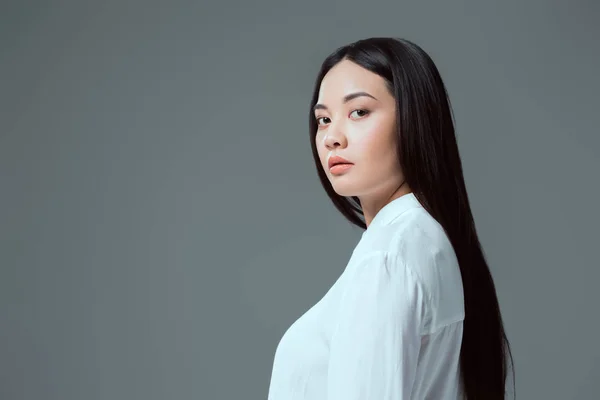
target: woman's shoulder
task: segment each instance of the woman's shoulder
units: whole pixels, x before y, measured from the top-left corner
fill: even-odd
[[[414,208],[406,211],[385,226],[379,226],[373,231],[366,230],[356,248],[362,253],[377,252],[385,252],[407,256],[423,255],[428,253],[453,252],[451,244],[442,226],[423,208]]]
[[[460,320],[463,316],[463,291],[461,274],[457,258],[453,248],[445,232],[441,226],[426,210],[417,208],[403,213],[402,217],[385,226],[381,227],[362,238],[356,259],[357,261],[364,260],[385,260],[385,266],[389,273],[409,269],[413,277],[421,284],[428,295],[430,306],[435,310],[432,325],[439,326],[451,321]]]

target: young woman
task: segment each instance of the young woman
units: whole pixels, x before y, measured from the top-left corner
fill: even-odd
[[[268,396],[269,400],[367,400],[450,399],[487,400],[504,399],[508,357],[512,357],[504,329],[494,284],[476,232],[465,185],[450,106],[445,86],[433,61],[420,47],[410,41],[391,38],[369,38],[340,48],[326,58],[317,77],[309,114],[310,140],[319,178],[333,204],[349,221],[365,230],[354,250],[345,269],[327,293],[286,331],[276,349]]]

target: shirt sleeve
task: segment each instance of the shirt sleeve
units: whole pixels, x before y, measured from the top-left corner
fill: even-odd
[[[399,258],[382,251],[365,256],[351,272],[341,301],[337,325],[332,335],[327,380],[327,400],[410,400],[416,373],[417,362],[421,343],[421,331],[426,318],[426,307],[427,297],[422,285],[412,270]]]

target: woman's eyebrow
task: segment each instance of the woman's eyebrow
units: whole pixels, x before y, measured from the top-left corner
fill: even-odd
[[[343,99],[343,103],[346,103],[355,98],[363,96],[369,97],[374,99],[377,100],[375,97],[366,92],[356,92],[346,95]],[[317,104],[313,107],[313,111],[315,111],[319,109],[328,110],[328,107],[323,104]]]

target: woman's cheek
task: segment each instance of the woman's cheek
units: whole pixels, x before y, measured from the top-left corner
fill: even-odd
[[[375,159],[379,150],[381,139],[377,136],[379,136],[378,127],[372,123],[370,126],[368,126],[357,135],[356,134],[356,139],[355,144],[360,148],[360,152],[371,160]]]

